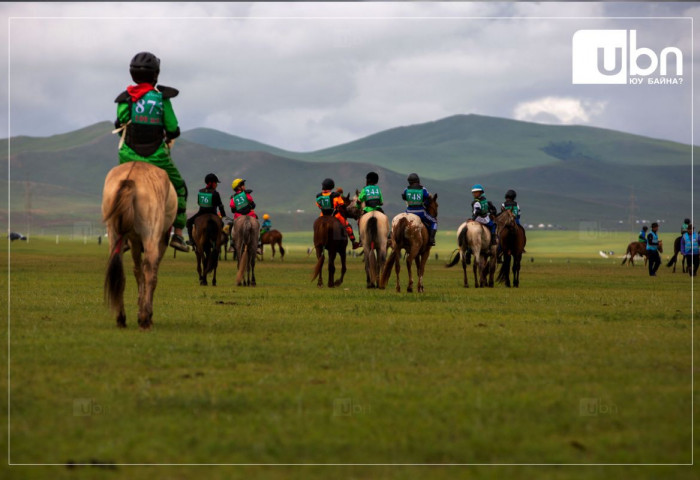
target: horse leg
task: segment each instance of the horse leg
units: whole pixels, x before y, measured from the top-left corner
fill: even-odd
[[[468,279],[467,268],[466,251],[464,252],[460,251],[461,259],[461,263],[463,270],[463,284],[464,288],[468,288]]]
[[[416,257],[412,250],[409,255],[408,255],[406,259],[406,263],[408,274],[408,281],[407,292],[412,294],[413,290],[413,285],[412,264],[413,262]]]
[[[396,281],[396,292],[400,292],[401,291],[399,278],[400,266],[400,251],[396,249],[400,248],[397,245],[395,249],[396,255],[395,267]]]
[[[324,247],[322,246],[316,246],[317,263],[318,275],[318,280],[317,285],[319,288],[323,287],[323,282],[322,278],[323,266],[325,260]]]
[[[428,257],[428,251],[418,256],[420,257],[416,258],[417,276],[418,274],[418,293],[424,293],[424,285],[423,280],[425,267]]]
[[[475,289],[480,287],[479,273],[480,267],[481,257],[480,253],[474,252],[473,253],[473,271]]]
[[[346,249],[343,247],[338,253],[339,258],[340,256],[341,266],[341,272],[340,279],[333,284],[337,287],[341,285],[343,283],[344,277],[345,274],[347,269],[346,266]]]
[[[249,281],[250,286],[256,286],[255,271],[255,266],[256,260],[255,255],[253,255],[250,260],[250,283]]]
[[[519,276],[521,263],[521,259],[522,255],[521,254],[517,254],[513,256],[513,266],[512,270],[513,274],[513,286],[517,288],[518,286],[519,288]]]
[[[329,250],[328,267],[328,287],[332,289],[335,285],[334,283],[335,267],[334,263],[337,252],[336,253],[333,249]]]
[[[142,288],[139,289],[139,307],[138,322],[141,329],[147,330],[152,326],[153,306],[153,296],[157,283],[157,273],[160,259],[158,245],[151,241],[145,247],[144,257],[141,263],[141,268]]]

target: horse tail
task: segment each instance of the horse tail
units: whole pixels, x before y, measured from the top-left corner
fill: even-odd
[[[628,245],[626,253],[624,257],[623,258],[621,265],[624,265],[628,259],[629,258],[631,258],[631,247],[632,246]]]
[[[207,265],[207,270],[212,270],[217,266],[219,249],[216,248],[219,239],[220,231],[215,220],[211,218],[208,218],[205,233],[206,237],[203,247],[203,253],[208,260]]]
[[[371,249],[373,242],[376,246],[378,234],[378,226],[376,217],[373,216],[368,219],[366,227],[366,233],[364,241]],[[376,264],[378,260],[373,252],[370,250],[368,259],[370,272],[370,281],[373,285],[378,282],[376,268]]]
[[[317,260],[316,264],[314,268],[313,275],[311,279],[311,281],[315,280],[319,275],[321,271],[323,263],[325,253],[326,252],[322,251],[321,256],[318,257]]]
[[[400,249],[397,244],[397,247],[392,249],[392,253],[388,258],[382,272],[380,281],[379,286],[380,289],[384,289],[389,280],[391,275],[392,269],[398,257]]]
[[[135,180],[127,179],[122,180],[116,193],[110,209],[105,215],[103,221],[112,223],[112,230],[109,234],[115,234],[119,236],[133,228],[135,216],[134,202],[135,198]]]
[[[245,242],[241,247],[239,266],[236,278],[236,284],[240,285],[243,279],[246,268],[248,261],[249,252],[248,246]]]
[[[125,278],[122,258],[122,254],[115,250],[111,253],[105,278],[104,290],[105,300],[111,309],[118,311],[120,308],[120,303],[125,287]]]
[[[282,245],[281,240],[280,241],[278,244],[279,249],[280,251],[281,257],[284,257],[285,253],[285,250]]]
[[[497,277],[497,283],[501,283],[505,282],[509,274],[511,259],[511,255],[504,255],[503,263],[502,264]]]
[[[461,256],[461,252],[459,248],[453,251],[451,255],[451,259],[450,262],[445,265],[446,269],[454,266],[460,261]]]

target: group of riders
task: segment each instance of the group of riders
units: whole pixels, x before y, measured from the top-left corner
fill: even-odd
[[[680,245],[678,252],[686,259],[690,276],[696,276],[698,268],[700,265],[700,249],[698,241],[698,235],[695,231],[690,219],[685,218],[681,227]],[[638,241],[646,246],[646,252],[648,260],[649,272],[649,276],[655,276],[661,262],[659,251],[660,242],[658,236],[658,230],[659,226],[657,222],[651,223],[651,232],[645,224],[639,233]]]
[[[141,52],[132,57],[129,70],[135,85],[130,85],[114,100],[117,104],[117,116],[114,133],[120,133],[119,154],[120,163],[139,161],[147,162],[164,170],[168,175],[177,195],[177,213],[173,223],[174,231],[169,245],[179,251],[188,252],[193,244],[192,230],[195,219],[200,215],[218,212],[222,217],[226,217],[222,199],[216,188],[220,181],[214,173],[207,174],[204,180],[206,186],[197,193],[198,212],[187,220],[186,213],[188,191],[184,180],[171,159],[170,151],[174,141],[180,134],[180,129],[170,100],[179,94],[177,89],[157,84],[160,68],[160,59],[150,52]],[[421,184],[419,176],[412,172],[407,179],[408,185],[402,193],[402,199],[407,203],[406,212],[417,215],[429,231],[429,244],[434,246],[438,223],[426,210],[430,197],[428,190]],[[341,188],[334,190],[335,184],[331,178],[322,181],[321,192],[316,195],[316,203],[322,215],[334,215],[345,228],[354,250],[360,246],[347,219],[347,212]],[[496,227],[493,217],[496,213],[496,207],[487,200],[482,185],[477,184],[472,187],[471,219],[487,227],[491,231],[494,244]],[[245,189],[245,180],[237,177],[232,184],[233,193],[229,205],[234,219],[244,215],[257,217],[251,189]],[[369,172],[366,177],[366,185],[359,194],[358,202],[363,203],[365,212],[376,210],[382,211],[383,199],[381,190],[378,185],[379,177],[376,172]],[[508,190],[501,210],[511,210],[520,226],[520,209],[516,201],[516,191]],[[271,228],[269,215],[265,213],[261,227],[261,235]],[[183,237],[183,228],[187,229],[189,240],[185,241]]]

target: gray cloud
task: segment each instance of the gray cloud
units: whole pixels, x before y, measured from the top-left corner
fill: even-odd
[[[2,17],[12,17],[9,35],[4,21],[0,33],[10,40],[10,68],[0,84],[5,93],[9,79],[11,88],[10,134],[42,136],[73,130],[103,120],[113,120],[116,111],[112,99],[129,84],[128,61],[137,51],[151,50],[162,59],[161,83],[181,89],[174,105],[182,128],[209,127],[294,150],[312,150],[346,142],[391,127],[433,120],[462,112],[515,118],[518,106],[533,105],[532,121],[567,122],[560,105],[547,112],[545,98],[570,99],[574,104],[605,107],[575,118],[575,122],[690,143],[690,90],[691,48],[690,21],[654,19],[626,20],[621,16],[697,16],[700,10],[692,4],[514,3],[305,3],[253,3],[43,4],[1,3]],[[677,46],[684,50],[687,83],[681,86],[571,85],[571,38],[574,31],[583,29],[638,28],[642,45]],[[8,132],[8,118],[0,118],[0,132]],[[2,51],[0,61],[7,68],[7,51]]]

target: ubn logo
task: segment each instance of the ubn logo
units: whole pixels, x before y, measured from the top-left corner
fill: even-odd
[[[683,56],[681,50],[676,47],[665,47],[658,54],[652,49],[645,47],[637,48],[637,30],[579,30],[574,33],[572,40],[572,84],[616,84],[641,83],[641,81],[629,81],[633,77],[646,77],[657,72],[662,76],[668,75],[669,56],[673,56],[675,63],[675,76],[683,76]]]

